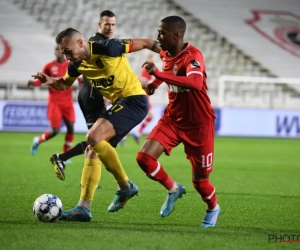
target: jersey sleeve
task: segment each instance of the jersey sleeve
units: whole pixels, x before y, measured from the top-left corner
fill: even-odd
[[[68,66],[67,72],[66,72],[65,76],[64,76],[66,80],[70,80],[68,79],[75,81],[77,77],[78,77],[82,74],[78,72],[77,68],[73,62],[70,62]]]
[[[50,75],[50,70],[49,70],[51,66],[51,63],[46,63],[48,64],[45,64],[42,70],[43,73],[49,75]]]
[[[122,55],[122,54],[131,53],[133,48],[133,43],[131,39],[117,39],[113,39],[96,41],[90,43],[91,45],[92,50],[92,54],[106,55],[107,56],[114,57],[118,57]]]
[[[203,76],[204,75],[205,67],[203,58],[200,52],[198,51],[192,51],[191,53],[187,54],[184,64],[185,64],[186,71],[186,75],[188,76],[192,74],[199,74]]]

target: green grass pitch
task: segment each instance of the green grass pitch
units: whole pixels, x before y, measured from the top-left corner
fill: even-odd
[[[129,135],[126,146],[117,148],[120,158],[131,180],[139,186],[139,196],[129,201],[123,209],[116,213],[107,213],[107,208],[116,193],[116,185],[111,175],[102,167],[101,184],[104,188],[96,191],[92,208],[93,220],[89,223],[62,222],[44,223],[35,220],[32,211],[33,202],[40,194],[53,193],[61,199],[65,209],[77,204],[80,194],[80,180],[83,161],[83,156],[73,157],[73,164],[67,165],[65,181],[61,181],[55,176],[53,168],[49,161],[49,155],[60,152],[63,142],[63,134],[41,145],[36,156],[31,156],[29,150],[33,136],[39,133],[0,133],[1,164],[0,169],[0,250],[27,249],[93,249],[114,250],[127,249],[146,250],[231,249],[300,249],[300,243],[268,243],[269,235],[300,234],[300,140],[241,138],[216,138],[214,169],[210,179],[216,188],[219,203],[222,210],[216,228],[204,229],[200,228],[200,223],[204,216],[205,206],[192,186],[190,163],[186,160],[182,145],[173,150],[171,157],[162,156],[160,162],[173,178],[185,186],[188,194],[178,200],[174,211],[168,218],[161,218],[159,212],[167,193],[162,186],[146,177],[136,164],[135,157],[139,148]],[[85,135],[76,135],[74,144],[85,139]]]

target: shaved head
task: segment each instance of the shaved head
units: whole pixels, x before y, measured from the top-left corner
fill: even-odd
[[[179,32],[183,34],[184,35],[186,29],[186,25],[185,20],[178,16],[169,16],[161,20],[161,23],[164,23],[165,25],[170,31],[175,32]]]
[[[75,35],[79,36],[80,35],[82,34],[78,31],[72,28],[68,28],[62,31],[57,35],[55,40],[58,45],[62,43],[63,39],[67,37],[70,38],[74,36]]]
[[[82,34],[78,31],[72,28],[68,28],[60,32],[56,37],[56,42],[59,48],[60,52],[61,53],[65,55],[67,60],[73,61],[77,63],[81,62],[81,61],[87,57],[88,57],[89,51],[88,45],[85,40]]]

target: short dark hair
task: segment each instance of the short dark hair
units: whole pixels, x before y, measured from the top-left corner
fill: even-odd
[[[61,44],[63,39],[66,37],[69,37],[76,33],[80,33],[80,32],[72,28],[68,28],[62,31],[57,35],[55,40],[57,44]]]
[[[186,27],[186,23],[183,18],[182,18],[179,16],[168,16],[161,20],[161,22],[162,22],[166,24],[172,28],[180,29],[185,31]]]
[[[100,13],[100,18],[103,18],[105,16],[112,17],[116,17],[114,13],[112,11],[108,10],[105,10]]]

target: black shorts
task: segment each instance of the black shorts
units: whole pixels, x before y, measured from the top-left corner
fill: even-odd
[[[136,96],[131,96],[119,99],[114,104],[110,109],[106,111],[102,117],[110,121],[113,125],[117,135],[109,140],[110,144],[115,148],[119,142],[137,125],[142,122],[147,115],[149,111],[149,106],[148,101],[146,95],[138,95]]]
[[[90,129],[97,120],[98,118],[102,117],[105,112],[106,111],[103,97],[101,93],[90,85],[82,85],[79,91],[78,98],[78,102],[84,116],[88,129]]]

